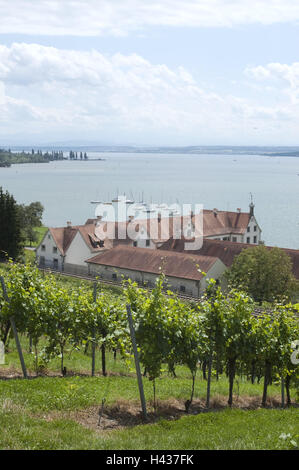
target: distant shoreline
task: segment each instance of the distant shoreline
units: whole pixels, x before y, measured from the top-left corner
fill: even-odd
[[[299,146],[212,146],[167,146],[109,145],[62,145],[52,145],[39,147],[42,151],[49,152],[54,152],[59,149],[60,152],[66,153],[75,148],[75,152],[100,153],[124,153],[144,154],[148,153],[157,154],[164,154],[207,155],[214,155],[233,156],[252,155],[272,157],[299,157]],[[11,148],[15,152],[19,151],[22,147],[16,146]],[[90,154],[88,160],[96,160]],[[32,148],[25,146],[26,151]],[[98,161],[106,159],[101,158],[97,158]]]
[[[47,149],[45,152],[40,149],[37,150],[33,148],[29,151],[22,150],[21,152],[14,148],[4,149],[0,149],[0,168],[9,168],[13,165],[21,164],[48,163],[52,161],[85,161],[89,161],[89,157],[86,152],[69,151],[69,156],[65,156],[66,151],[59,149],[60,150]],[[92,160],[104,161],[104,158],[99,157]]]
[[[73,160],[66,158],[65,158],[61,160],[41,161],[35,161],[37,162],[32,161],[12,162],[14,163],[6,162],[0,162],[0,168],[10,168],[15,165],[23,165],[30,164],[28,165],[36,164],[53,163],[69,161],[78,161],[82,162],[97,161],[106,161],[106,159],[100,158],[95,158],[83,160],[77,159],[79,160]]]

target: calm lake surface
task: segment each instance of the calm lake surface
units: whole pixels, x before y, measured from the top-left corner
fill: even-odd
[[[230,210],[235,211],[238,207],[247,212],[252,192],[254,200],[256,217],[262,229],[262,237],[266,244],[299,249],[299,158],[289,157],[273,157],[250,155],[215,155],[103,153],[89,152],[90,161],[59,161],[46,164],[32,164],[14,165],[9,168],[0,168],[0,186],[11,193],[19,203],[28,203],[39,200],[45,207],[43,223],[49,226],[64,226],[69,219],[74,224],[83,224],[87,218],[94,216],[95,206],[89,202],[93,200],[109,200],[117,194],[125,193],[130,198],[134,198],[136,202],[142,198],[149,203],[153,202],[203,204],[206,209]],[[103,157],[105,161],[90,160]]]

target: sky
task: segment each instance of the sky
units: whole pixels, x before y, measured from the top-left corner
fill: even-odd
[[[83,144],[138,145],[276,145],[293,146],[299,144],[299,0],[0,0],[0,145],[42,145],[71,142]]]

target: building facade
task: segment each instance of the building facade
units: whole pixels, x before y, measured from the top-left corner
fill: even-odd
[[[222,276],[226,268],[224,264],[219,258],[208,256],[193,255],[184,253],[178,253],[160,250],[149,250],[145,248],[137,248],[125,246],[119,246],[104,253],[87,260],[89,275],[98,277],[102,279],[116,282],[120,282],[124,279],[130,279],[141,285],[153,288],[157,278],[162,271],[165,274],[167,287],[171,290],[187,296],[200,297],[204,292],[206,288],[208,280],[212,278],[219,282],[224,282]]]

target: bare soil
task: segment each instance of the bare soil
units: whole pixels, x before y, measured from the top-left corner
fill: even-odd
[[[123,429],[139,425],[144,423],[139,401],[118,400],[114,405],[100,404],[83,409],[74,411],[56,411],[42,415],[39,413],[33,415],[49,421],[63,418],[73,420],[90,429],[100,432],[108,432],[117,429]],[[194,399],[187,413],[186,410],[185,401],[173,398],[166,400],[158,400],[155,409],[152,401],[147,402],[147,423],[154,423],[162,419],[171,420],[177,420],[186,415],[196,415],[200,413],[213,412],[220,411],[228,407],[227,400],[227,396],[216,395],[210,399],[210,405],[209,409],[206,408],[204,399]],[[234,396],[232,408],[236,408],[246,410],[255,410],[261,408],[261,396]],[[22,379],[23,376],[19,369],[12,368],[0,368],[0,380]],[[280,396],[270,396],[267,400],[266,408],[281,408]],[[37,376],[42,377],[63,377],[60,373],[49,371],[45,371]],[[90,371],[86,371],[79,373],[69,370],[66,376],[90,376]],[[4,404],[9,410],[16,407],[9,399]],[[33,379],[37,377],[36,373],[32,371],[28,371],[28,378]],[[299,403],[292,403],[292,407],[299,408]],[[116,373],[115,375],[123,375]],[[102,374],[95,374],[99,376]]]
[[[177,420],[186,415],[185,404],[183,400],[171,399],[162,401],[158,401],[156,407],[155,411],[151,402],[148,403],[147,422],[144,421],[140,407],[140,403],[124,400],[120,400],[114,405],[105,407],[102,412],[102,404],[84,409],[68,412],[53,412],[43,417],[48,420],[55,420],[60,418],[71,419],[90,429],[95,430],[100,433],[107,432],[118,429],[123,429],[147,423],[150,424],[157,422],[162,419],[169,420]],[[221,396],[217,396],[210,400],[210,409],[205,408],[205,401],[198,399],[194,400],[189,410],[188,415],[196,415],[200,413],[213,412],[220,411],[228,407],[227,401],[227,397]],[[234,402],[232,408],[236,408],[246,410],[255,410],[261,408],[261,397],[234,397]],[[272,409],[281,407],[280,401],[279,397],[268,397],[266,408]],[[292,404],[293,407],[299,407],[299,404]]]
[[[12,367],[6,368],[0,368],[0,380],[24,379],[23,374],[19,369]],[[29,379],[33,379],[39,377],[64,377],[60,372],[47,370],[41,371],[37,374],[34,370],[27,369],[27,375]],[[71,377],[75,376],[82,377],[90,377],[91,375],[90,370],[79,371],[81,372],[71,370],[67,370],[65,377]],[[134,376],[134,374],[132,373],[112,372],[111,374],[109,371],[109,376]],[[98,377],[102,376],[102,373],[99,372],[94,374]]]

